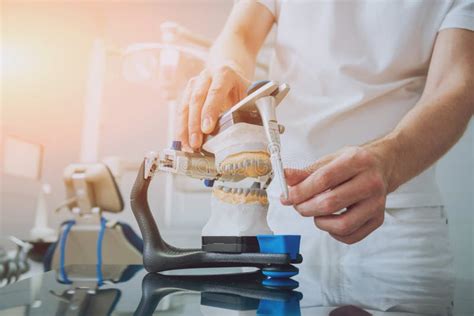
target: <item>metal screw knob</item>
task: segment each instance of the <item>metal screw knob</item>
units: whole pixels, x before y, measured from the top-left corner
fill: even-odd
[[[285,132],[285,127],[284,126],[279,124],[278,127],[279,133],[282,134]]]

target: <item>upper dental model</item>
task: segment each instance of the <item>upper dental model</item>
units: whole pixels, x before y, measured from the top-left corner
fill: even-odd
[[[234,182],[242,180],[248,177],[256,178],[268,175],[272,169],[270,158],[267,148],[268,142],[263,127],[242,122],[234,125],[226,129],[223,133],[209,139],[204,143],[203,148],[206,151],[214,154],[217,171],[225,177],[222,178]]]
[[[244,152],[231,155],[225,158],[219,165],[218,169],[223,175],[227,175],[231,176],[235,175],[239,176],[255,178],[267,175],[271,170],[271,164],[269,156],[267,152],[263,152]]]

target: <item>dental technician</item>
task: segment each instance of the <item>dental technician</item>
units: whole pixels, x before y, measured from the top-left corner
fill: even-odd
[[[474,1],[433,0],[363,1],[292,1],[262,0],[236,2],[224,28],[212,47],[207,68],[189,82],[180,108],[178,137],[188,149],[200,149],[204,134],[212,132],[218,116],[244,96],[253,76],[257,55],[272,27],[276,26],[275,52],[271,65],[269,79],[287,83],[292,87],[290,93],[277,110],[279,121],[287,128],[281,139],[283,160],[290,194],[288,200],[280,199],[279,185],[274,180],[269,190],[270,206],[268,221],[275,234],[302,234],[302,252],[307,263],[365,263],[369,257],[376,266],[392,264],[400,268],[410,259],[429,268],[444,268],[451,263],[446,219],[435,177],[435,164],[462,136],[474,112]]]

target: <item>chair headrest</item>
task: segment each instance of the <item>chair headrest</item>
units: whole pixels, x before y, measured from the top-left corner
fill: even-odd
[[[66,167],[64,171],[64,181],[66,188],[67,198],[73,200],[67,205],[71,209],[74,207],[88,207],[92,208],[97,207],[103,211],[117,213],[122,211],[124,207],[123,199],[114,177],[108,167],[102,163],[75,163]],[[83,210],[88,213],[91,210]]]

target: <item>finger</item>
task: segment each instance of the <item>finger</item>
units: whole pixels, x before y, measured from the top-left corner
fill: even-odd
[[[294,186],[298,184],[312,174],[316,170],[320,168],[328,163],[332,160],[334,155],[329,155],[322,158],[315,163],[303,169],[298,169],[286,168],[284,172],[285,172],[285,176],[288,186]],[[282,195],[280,198],[282,205],[293,205],[292,201],[289,199],[284,199]]]
[[[334,160],[339,154],[340,153],[335,153],[324,156],[312,164],[306,167],[304,170],[306,170],[310,173],[313,173],[322,167],[326,165],[330,162]]]
[[[385,201],[379,201],[376,199],[367,199],[356,204],[350,207],[344,212],[340,214],[334,214],[326,216],[315,217],[314,220],[316,226],[320,229],[339,236],[347,236],[355,232],[368,222],[371,218],[375,217],[384,212],[384,207]]]
[[[188,83],[185,90],[180,103],[178,110],[176,121],[176,135],[177,139],[181,141],[183,149],[187,150],[190,148],[188,138],[188,126],[189,104],[189,100],[193,87],[195,80],[191,79]]]
[[[205,73],[202,73],[196,83],[190,97],[189,106],[188,126],[189,132],[189,142],[192,148],[199,149],[202,143],[201,120],[201,111],[208,92],[211,80],[209,76]]]
[[[302,169],[297,169],[285,168],[284,173],[285,171],[285,176],[287,183],[289,186],[293,186],[299,183],[308,177],[311,173],[311,171]]]
[[[384,183],[381,177],[377,175],[371,175],[366,172],[358,175],[336,187],[330,190],[326,191],[311,198],[302,203],[295,205],[295,209],[303,216],[322,216],[329,215],[370,197],[384,197]]]
[[[364,169],[364,166],[357,161],[353,161],[350,155],[341,155],[332,160],[318,169],[300,183],[289,188],[289,200],[294,204],[299,204],[323,192],[333,188],[338,185],[348,180]]]
[[[383,211],[380,215],[370,220],[355,232],[347,236],[342,236],[335,234],[329,234],[334,238],[339,241],[348,244],[353,244],[359,242],[382,225],[384,221],[384,215]]]
[[[188,130],[188,125],[189,107],[186,106],[186,107],[182,109],[178,115],[178,120],[180,127],[179,136],[178,138],[181,142],[182,147],[183,151],[190,152],[192,152],[192,149],[189,143]]]
[[[236,83],[235,78],[231,78],[230,71],[225,68],[214,76],[205,100],[200,118],[202,123],[201,129],[203,133],[210,134],[214,129],[219,115],[230,105],[227,96],[232,87],[232,85]]]
[[[295,169],[286,168],[284,171],[286,180],[288,185],[291,186],[295,185],[299,183],[306,178],[311,174],[311,172],[307,170]],[[290,200],[285,198],[282,193],[281,197],[280,195],[280,200],[283,205],[292,205],[291,201]]]

